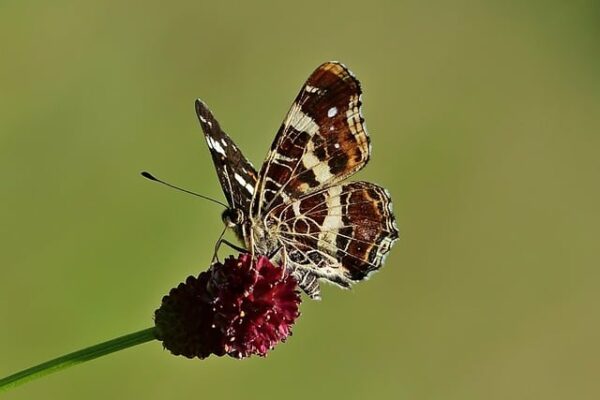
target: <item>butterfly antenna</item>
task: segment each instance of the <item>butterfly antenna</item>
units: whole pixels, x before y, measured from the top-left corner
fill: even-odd
[[[229,206],[217,200],[211,198],[179,187],[166,182],[162,180],[157,178],[148,172],[144,171],[140,174],[145,178],[157,182],[174,189],[193,195],[210,201],[220,205],[226,208],[229,208]]]

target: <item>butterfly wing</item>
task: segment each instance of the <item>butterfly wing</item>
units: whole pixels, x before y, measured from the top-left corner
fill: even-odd
[[[257,173],[255,169],[252,165],[244,156],[228,135],[221,129],[219,124],[203,101],[198,99],[195,103],[195,109],[206,139],[222,189],[231,208],[241,209],[247,215],[257,180]]]
[[[345,287],[349,287],[351,283],[363,279],[371,272],[379,268],[398,235],[391,209],[391,202],[386,190],[376,185],[363,182],[344,184],[339,183],[365,166],[370,156],[370,145],[361,111],[361,90],[359,81],[341,63],[329,62],[317,68],[308,79],[294,102],[279,131],[259,175],[256,191],[252,199],[251,212],[254,219],[265,223],[266,228],[283,249],[283,257],[287,267],[298,277],[302,288],[313,298],[319,298],[318,277]]]
[[[363,167],[367,163],[370,152],[369,139],[366,132],[360,110],[361,102],[361,92],[360,83],[344,65],[334,62],[329,62],[321,65],[312,73],[298,95],[280,128],[265,162],[260,171],[257,189],[252,201],[251,211],[253,215],[259,217],[278,205],[332,185],[348,177]]]
[[[287,262],[297,271],[305,271],[318,277],[326,279],[343,287],[348,287],[354,282],[364,279],[372,272],[380,268],[388,252],[398,236],[398,232],[392,210],[392,202],[386,190],[374,184],[366,182],[354,182],[332,186],[302,197],[288,204],[282,204],[269,212],[266,219],[268,228],[274,232],[286,249]]]

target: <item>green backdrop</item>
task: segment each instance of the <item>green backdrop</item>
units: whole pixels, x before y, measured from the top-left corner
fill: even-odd
[[[326,286],[322,302],[305,301],[293,336],[266,358],[189,360],[171,356],[156,341],[36,381],[6,394],[7,399],[403,399],[592,399],[600,398],[599,284],[600,60],[598,49],[600,10],[596,1],[551,2],[473,1],[282,1],[278,2],[178,1],[1,1],[0,5],[0,377],[67,352],[152,325],[152,313],[170,287],[207,267],[221,226],[219,207],[148,183],[137,174],[145,168],[170,181],[223,200],[193,107],[194,98],[202,97],[246,155],[259,165],[300,86],[316,66],[329,59],[345,62],[364,84],[364,110],[373,144],[372,162],[354,178],[376,182],[391,190],[401,236],[382,271],[349,292]]]

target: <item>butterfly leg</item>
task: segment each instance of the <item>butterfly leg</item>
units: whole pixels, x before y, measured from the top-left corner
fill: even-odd
[[[225,227],[225,228],[220,235],[215,245],[213,255],[211,262],[211,264],[213,264],[217,262],[219,262],[218,253],[218,251],[223,240],[223,237],[227,229],[227,227]]]
[[[268,258],[271,259],[273,259],[283,248],[282,255],[281,259],[285,260],[286,256],[285,249],[284,250],[283,246],[279,246],[279,247],[275,249],[275,250],[268,254]]]
[[[231,248],[241,253],[247,254],[250,253],[248,250],[242,247],[236,245],[224,239],[221,239],[219,245],[222,243],[227,245]]]
[[[248,250],[242,247],[236,245],[226,240],[221,237],[217,242],[215,246],[212,262],[212,263],[219,262],[218,255],[218,251],[223,243],[227,245],[231,248],[241,253],[245,254],[250,253]]]

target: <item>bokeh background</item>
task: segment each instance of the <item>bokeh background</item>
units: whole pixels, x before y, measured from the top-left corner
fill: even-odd
[[[223,199],[192,105],[197,96],[205,100],[228,132],[256,165],[260,164],[290,104],[309,73],[322,62],[333,59],[345,62],[364,84],[364,112],[372,139],[373,159],[355,178],[384,184],[393,196],[401,236],[382,271],[350,292],[327,286],[322,302],[305,301],[292,338],[265,359],[234,360],[213,358],[203,361],[172,357],[154,341],[42,379],[4,395],[8,399],[175,399],[179,398],[394,399],[600,399],[599,235],[600,111],[599,3],[595,1],[302,1],[258,2],[199,1],[8,1],[0,3],[0,377],[76,349],[152,325],[152,313],[170,287],[207,267],[221,225],[218,206],[156,186],[138,176],[144,168],[176,184]]]

